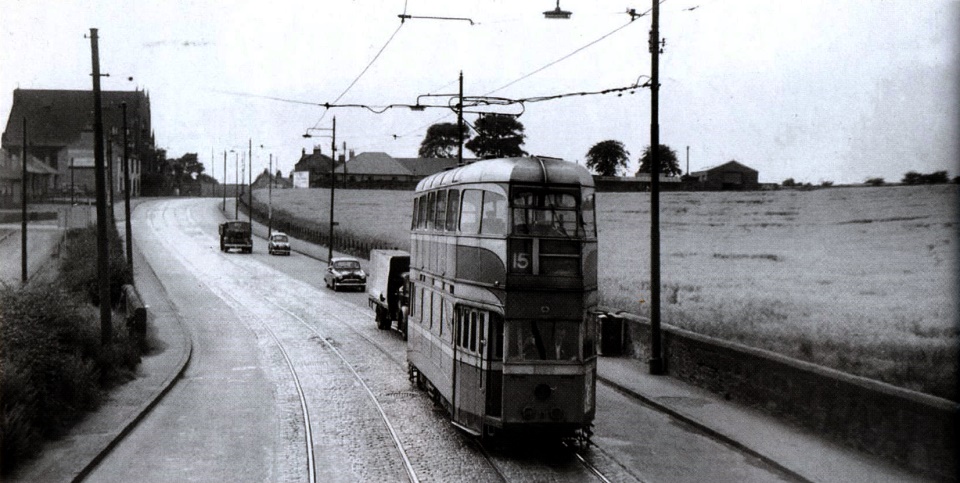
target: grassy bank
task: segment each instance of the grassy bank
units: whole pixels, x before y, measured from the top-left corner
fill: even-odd
[[[132,378],[140,358],[141,342],[128,338],[121,315],[112,317],[114,339],[109,346],[101,346],[99,310],[95,305],[96,270],[95,245],[95,231],[90,228],[70,232],[61,259],[60,273],[56,281],[29,285],[21,289],[7,288],[0,290],[0,423],[0,474],[6,475],[40,450],[44,441],[58,438],[87,412],[96,408],[109,388]],[[130,272],[121,255],[112,260],[111,287],[130,282]],[[115,230],[111,237],[111,253],[122,254]],[[120,300],[118,288],[113,304]]]

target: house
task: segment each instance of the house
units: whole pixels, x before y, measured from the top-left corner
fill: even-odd
[[[759,190],[758,171],[732,160],[727,163],[700,171],[690,172],[689,177],[693,179],[696,189],[711,190]]]
[[[265,170],[265,171],[258,175],[253,182],[252,187],[253,190],[262,189],[268,189],[272,179],[272,189],[288,189],[294,187],[291,181],[282,177],[272,176]]]
[[[300,160],[298,160],[291,174],[291,179],[296,177],[295,173],[307,173],[309,181],[309,187],[316,187],[329,182],[332,166],[335,166],[335,161],[329,156],[323,155],[319,146],[315,146],[309,155],[304,147]]]
[[[357,155],[353,155],[335,170],[339,176],[343,176],[346,182],[352,186],[358,186],[350,183],[358,183],[362,186],[382,185],[388,182],[398,188],[402,185],[415,185],[418,181],[428,176],[458,166],[457,158],[395,158],[383,152],[365,152]]]
[[[92,90],[49,90],[15,89],[13,95],[13,104],[0,143],[5,150],[16,153],[23,148],[23,120],[26,119],[27,152],[57,172],[50,179],[48,188],[62,191],[70,188],[71,172],[76,184],[76,175],[81,172],[92,172],[94,145],[93,130],[94,115]],[[102,91],[101,101],[104,139],[104,154],[108,169],[112,167],[114,195],[122,191],[122,164],[116,159],[122,159],[123,119],[122,103],[126,103],[129,155],[133,185],[132,194],[140,194],[140,173],[160,173],[150,121],[150,98],[143,90],[129,91]],[[91,173],[88,182],[92,189],[93,179]]]
[[[22,199],[23,174],[22,155],[9,153],[5,150],[0,150],[0,206],[20,206]],[[56,170],[35,157],[27,155],[27,188],[28,202],[35,201],[44,197],[50,192],[50,179],[56,175]]]

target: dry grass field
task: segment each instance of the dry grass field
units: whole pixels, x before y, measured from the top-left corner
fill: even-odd
[[[958,186],[952,185],[867,188],[836,188],[807,191],[662,193],[661,199],[661,258],[663,322],[680,327],[950,399],[957,400],[958,324]],[[645,316],[649,307],[649,193],[603,193],[598,196],[601,303]],[[339,190],[336,202],[340,229],[359,235],[394,240],[398,246],[407,247],[406,232],[409,225],[412,192]],[[312,189],[274,192],[275,206],[301,217],[327,222],[328,190]]]

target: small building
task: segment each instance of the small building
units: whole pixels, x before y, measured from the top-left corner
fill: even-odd
[[[296,173],[307,173],[309,181],[309,187],[315,187],[328,184],[332,167],[335,166],[335,161],[329,156],[322,154],[320,146],[314,146],[312,153],[307,153],[304,147],[301,157],[297,162],[291,174]]]
[[[11,154],[4,150],[0,150],[0,206],[19,206],[22,200],[23,174],[22,158],[20,154]],[[26,182],[28,202],[42,199],[49,194],[53,187],[52,180],[57,176],[57,171],[42,161],[28,154],[27,159],[27,182]]]
[[[733,160],[721,165],[690,173],[689,177],[693,179],[696,189],[707,190],[759,190],[758,171]]]
[[[253,182],[252,187],[254,190],[261,189],[269,189],[272,181],[272,189],[288,189],[293,187],[292,181],[288,179],[274,175],[272,177],[266,170],[258,175]]]

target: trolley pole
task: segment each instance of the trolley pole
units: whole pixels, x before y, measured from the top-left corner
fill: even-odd
[[[126,102],[121,102],[122,113],[123,135],[123,165],[124,187],[125,219],[126,253],[128,266],[132,272],[133,268],[131,211],[130,207],[131,183],[129,172],[129,153],[127,127],[127,106]]]
[[[336,150],[336,118],[333,116],[332,125],[332,143],[331,141],[332,156],[330,176],[330,206],[329,229],[328,258],[328,264],[331,263],[333,254],[334,232],[335,220],[334,222],[335,180]]]
[[[112,340],[111,310],[110,302],[109,257],[107,233],[108,214],[106,204],[107,200],[104,157],[102,107],[101,100],[99,57],[97,28],[90,28],[90,34],[92,54],[94,107],[94,141],[95,163],[96,209],[97,219],[97,258],[99,290],[99,303],[101,326],[101,345],[109,345]]]
[[[649,44],[651,55],[651,122],[650,133],[651,139],[650,150],[651,172],[651,272],[650,276],[651,292],[651,354],[649,362],[649,372],[653,375],[664,375],[664,366],[662,358],[661,337],[661,324],[660,249],[660,221],[659,192],[660,160],[658,155],[659,147],[659,126],[658,122],[659,60],[660,43],[659,34],[659,6],[660,0],[652,0],[652,24],[650,34]]]

